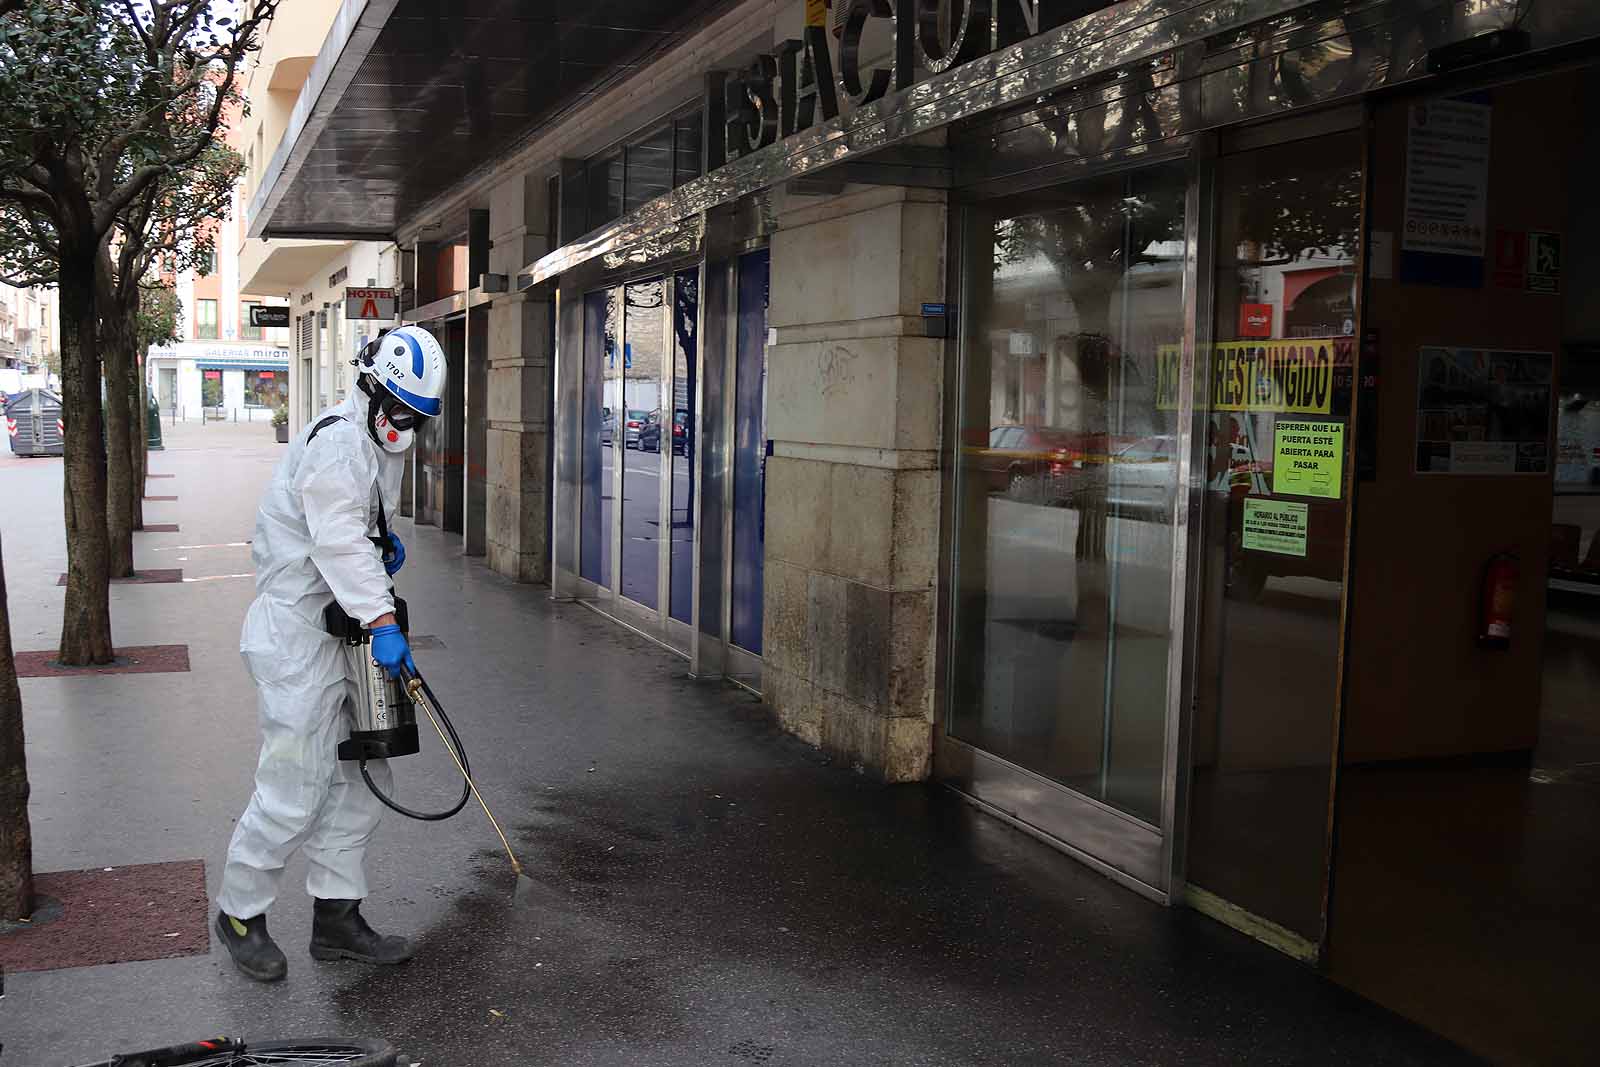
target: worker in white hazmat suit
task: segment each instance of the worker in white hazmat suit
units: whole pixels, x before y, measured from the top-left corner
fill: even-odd
[[[241,971],[259,981],[279,980],[287,971],[286,958],[267,932],[265,914],[276,897],[286,861],[299,848],[308,860],[307,892],[315,899],[311,956],[388,964],[410,959],[412,947],[403,937],[379,935],[359,913],[359,902],[368,894],[362,861],[383,809],[353,764],[336,759],[336,746],[348,733],[360,648],[351,648],[325,629],[324,611],[332,601],[371,632],[370,655],[392,674],[411,664],[410,650],[396,619],[390,576],[404,563],[404,547],[387,529],[387,516],[396,514],[405,455],[421,422],[438,414],[447,376],[444,354],[435,338],[420,327],[402,326],[365,347],[356,361],[359,387],[343,402],[325,411],[302,432],[279,464],[259,506],[253,544],[258,593],[246,616],[239,647],[257,689],[262,742],[252,799],[232,834],[218,899],[217,933]],[[374,759],[366,768],[386,794],[393,780],[386,761]],[[372,538],[380,529],[389,540],[382,551]]]

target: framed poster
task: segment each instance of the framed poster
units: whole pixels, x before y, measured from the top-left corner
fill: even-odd
[[[1419,353],[1416,473],[1477,475],[1547,474],[1550,469],[1552,353],[1462,347],[1424,346]]]

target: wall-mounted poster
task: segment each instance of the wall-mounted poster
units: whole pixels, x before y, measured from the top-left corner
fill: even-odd
[[[1476,475],[1545,474],[1550,470],[1550,415],[1553,357],[1551,353],[1458,347],[1425,347],[1420,351],[1416,472]]]

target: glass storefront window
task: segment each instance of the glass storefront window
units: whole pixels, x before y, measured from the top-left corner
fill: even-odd
[[[1345,564],[1349,424],[1356,326],[1356,266],[1362,192],[1360,136],[1351,132],[1223,157],[1219,162],[1213,350],[1195,372],[1209,429],[1199,664],[1196,685],[1188,880],[1195,885],[1315,943],[1321,937]]]
[[[611,537],[614,496],[614,445],[621,396],[621,362],[617,344],[618,331],[617,290],[611,289],[588,293],[584,299],[583,381],[580,456],[580,576],[603,588],[611,587]]]
[[[697,112],[675,121],[674,151],[675,161],[673,184],[676,188],[701,174],[702,121],[701,112]]]
[[[287,375],[283,372],[272,370],[246,370],[244,374],[244,399],[247,407],[263,407],[274,408],[287,403],[288,393]]]
[[[661,529],[661,454],[663,433],[664,280],[656,279],[624,287],[623,388],[620,415],[623,440],[621,594],[649,608],[657,608]]]
[[[949,731],[952,736],[1151,823],[1159,822],[1165,753],[1173,524],[1179,486],[1175,395],[1169,387],[1179,361],[1183,329],[1184,169],[1162,165],[968,209],[965,248],[967,318],[961,382]]]
[[[673,188],[674,148],[674,130],[670,124],[653,132],[636,143],[628,145],[625,151],[626,167],[624,213],[629,213]]]
[[[590,161],[587,165],[586,179],[588,212],[587,227],[592,230],[617,218],[622,213],[624,185],[624,169],[622,156],[620,152],[604,158]]]
[[[693,584],[695,407],[699,278],[698,269],[677,273],[674,280],[673,339],[674,364],[670,423],[663,429],[663,436],[670,436],[670,580],[669,611],[672,618],[687,624],[691,622]]]

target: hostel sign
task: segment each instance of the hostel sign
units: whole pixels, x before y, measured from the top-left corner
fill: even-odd
[[[345,295],[345,319],[350,320],[386,320],[394,318],[396,301],[394,290],[389,288],[347,287]]]

